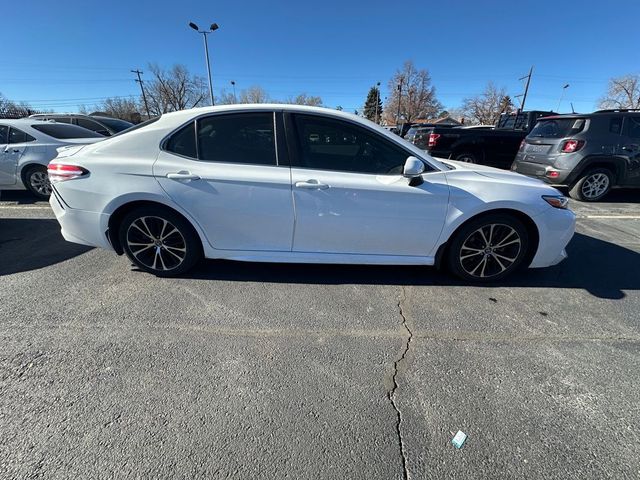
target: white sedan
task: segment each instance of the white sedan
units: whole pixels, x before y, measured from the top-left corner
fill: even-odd
[[[0,119],[0,190],[22,190],[27,189],[36,196],[40,198],[49,198],[51,190],[47,177],[47,166],[50,160],[57,156],[57,149],[69,145],[86,144],[95,142],[106,137],[89,130],[76,126],[42,121],[34,119],[22,119],[18,120]]]
[[[565,248],[574,233],[575,217],[563,196],[540,181],[493,168],[436,160],[397,136],[360,117],[329,109],[283,105],[234,105],[188,110],[167,114],[96,144],[63,151],[48,167],[53,190],[50,202],[67,241],[124,252],[139,269],[161,276],[180,275],[195,265],[202,257],[243,261],[399,265],[443,265],[465,280],[498,281],[520,267],[547,267],[558,263],[566,257]]]

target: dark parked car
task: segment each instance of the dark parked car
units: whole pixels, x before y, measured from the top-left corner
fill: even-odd
[[[31,115],[30,118],[34,118],[42,120],[52,120],[59,123],[65,123],[74,124],[84,128],[88,129],[105,136],[110,136],[125,130],[133,126],[132,123],[122,120],[105,116],[74,114],[59,114],[53,113],[51,114],[39,114]]]
[[[480,128],[450,128],[435,126],[429,136],[426,148],[431,156],[493,166],[508,169],[512,164],[521,142],[529,132],[539,117],[552,114],[552,112],[530,111],[511,114],[502,114],[494,129]]]
[[[615,186],[632,187],[640,187],[640,111],[630,110],[605,110],[587,114],[575,114],[540,118],[522,144],[511,169],[526,175],[539,178],[553,185],[569,186],[570,197],[584,201],[599,201]]]

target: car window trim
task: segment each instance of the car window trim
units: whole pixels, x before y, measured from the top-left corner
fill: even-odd
[[[335,117],[314,112],[285,112],[285,116],[287,133],[287,141],[293,140],[293,148],[289,148],[295,152],[291,157],[291,168],[307,170],[326,171],[362,175],[391,177],[392,176],[400,176],[403,174],[388,174],[364,172],[358,172],[325,168],[314,168],[301,165],[300,159],[302,152],[302,148],[295,123],[295,116],[312,116],[324,119],[345,123],[364,130],[371,135],[376,137],[380,137],[382,141],[386,142],[399,149],[406,154],[407,157],[412,156],[419,159],[425,166],[425,171],[421,174],[427,174],[435,172],[440,172],[441,170],[432,165],[424,159],[407,149],[401,145],[360,123],[352,120],[339,117]]]

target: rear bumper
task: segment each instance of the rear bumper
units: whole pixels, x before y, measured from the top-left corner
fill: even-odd
[[[81,210],[68,207],[55,191],[50,198],[50,203],[57,220],[61,227],[61,232],[65,240],[74,243],[113,250],[105,234],[108,227],[109,215],[100,213]]]
[[[566,247],[572,238],[575,232],[576,218],[575,214],[570,210],[557,209],[552,207],[552,208],[533,218],[538,227],[539,233],[539,242],[538,249],[530,265],[530,268],[539,268],[552,266],[557,264],[567,258]]]
[[[568,185],[569,177],[572,171],[558,169],[546,164],[534,163],[516,159],[512,165],[511,170],[527,176],[539,179],[551,185],[560,186]],[[557,176],[552,178],[548,176],[548,171],[557,172]]]

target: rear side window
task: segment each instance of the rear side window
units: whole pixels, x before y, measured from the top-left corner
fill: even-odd
[[[625,125],[624,132],[626,136],[636,139],[640,139],[640,117],[627,117],[625,121]]]
[[[8,144],[15,144],[31,142],[36,140],[35,138],[23,131],[10,126],[9,133],[9,139]]]
[[[197,126],[198,156],[200,160],[231,163],[267,165],[276,165],[274,115],[271,111],[262,113],[250,113],[219,115],[197,119]]]
[[[577,119],[573,118],[571,119],[555,119],[539,120],[529,135],[531,137],[554,138],[562,138],[574,135],[582,131],[584,128],[586,121],[582,118]]]
[[[197,159],[195,129],[194,123],[193,121],[179,130],[170,137],[166,144],[165,149],[170,152],[183,156]]]
[[[31,127],[47,135],[57,139],[89,138],[104,138],[104,136],[90,130],[73,125],[54,123],[44,123],[42,124],[33,124]]]
[[[622,117],[611,117],[609,121],[609,132],[618,135],[621,133],[622,121]]]
[[[7,144],[8,142],[8,127],[3,125],[0,125],[0,144]]]

